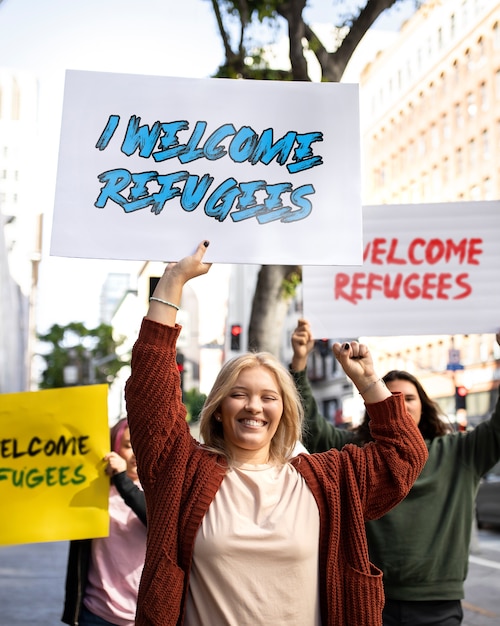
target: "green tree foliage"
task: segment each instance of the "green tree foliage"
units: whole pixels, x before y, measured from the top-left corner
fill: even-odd
[[[42,374],[40,389],[58,388],[66,386],[65,379],[65,370],[68,366],[76,368],[77,380],[76,384],[82,385],[89,384],[111,383],[119,370],[130,362],[120,359],[115,350],[123,343],[123,339],[114,340],[111,325],[102,324],[90,330],[82,323],[74,322],[64,326],[54,324],[47,333],[38,335],[38,339],[49,346],[48,351],[39,354],[45,361],[46,367]]]
[[[198,390],[194,388],[184,393],[184,402],[186,406],[188,413],[188,420],[191,422],[197,422],[199,419],[201,411],[205,402],[207,396]]]

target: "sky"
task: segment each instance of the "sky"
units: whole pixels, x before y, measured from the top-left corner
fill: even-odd
[[[71,321],[83,321],[90,326],[98,323],[100,290],[108,272],[133,271],[137,264],[130,262],[69,259],[48,256],[57,166],[57,159],[65,70],[69,69],[201,78],[212,75],[225,58],[209,0],[88,0],[81,2],[66,0],[3,0],[0,4],[0,66],[32,72],[40,78],[39,144],[43,147],[43,174],[40,178],[39,208],[44,214],[44,237],[37,305],[37,328],[44,330],[54,323],[65,324]],[[323,0],[314,0],[305,14],[310,22],[332,21],[331,4]]]
[[[37,328],[44,330],[54,323],[65,324],[72,321],[84,321],[89,327],[99,323],[99,297],[101,288],[108,272],[132,272],[139,264],[130,262],[73,259],[52,257],[48,254],[55,187],[65,69],[72,69],[172,76],[203,77],[211,75],[223,60],[223,53],[216,31],[210,3],[206,0],[89,0],[82,2],[63,0],[3,0],[0,4],[0,66],[29,71],[40,77],[39,143],[43,148],[43,171],[40,182],[39,207],[44,213],[43,251],[37,300]]]

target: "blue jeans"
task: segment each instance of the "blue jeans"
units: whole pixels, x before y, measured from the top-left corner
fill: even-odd
[[[461,626],[463,618],[463,612],[460,600],[440,601],[399,601],[386,599],[383,615],[383,626]]]
[[[79,622],[79,626],[116,626],[116,625],[92,613],[83,605],[80,614]]]

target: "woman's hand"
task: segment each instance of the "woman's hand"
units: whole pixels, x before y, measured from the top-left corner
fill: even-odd
[[[189,280],[200,275],[206,274],[209,270],[212,264],[203,263],[203,258],[209,245],[209,241],[203,241],[198,246],[194,254],[186,257],[177,262],[168,264],[164,272],[163,276],[156,287],[166,286],[170,283],[179,282],[183,285]],[[156,296],[156,288],[155,293]]]
[[[335,356],[346,374],[352,381],[357,388],[366,403],[373,403],[382,401],[391,395],[381,378],[376,375],[371,354],[367,346],[354,341],[348,343],[334,343],[333,350]]]
[[[191,279],[201,275],[205,274],[209,271],[211,264],[203,263],[203,258],[209,244],[208,240],[199,244],[194,254],[186,257],[177,262],[168,264],[154,291],[148,312],[147,317],[158,322],[169,325],[174,325],[176,320],[176,314],[181,300],[183,285]]]
[[[114,452],[110,452],[103,458],[107,463],[105,470],[106,474],[110,476],[123,472],[127,470],[127,463],[125,459],[121,457],[118,453]]]

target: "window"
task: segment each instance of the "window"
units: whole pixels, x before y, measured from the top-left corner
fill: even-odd
[[[448,114],[443,114],[442,117],[442,136],[444,140],[447,140],[451,138],[451,128],[449,119],[447,115]]]
[[[443,33],[442,28],[439,28],[437,32],[437,39],[438,49],[441,50],[443,46]]]
[[[461,128],[463,125],[463,119],[461,109],[461,105],[460,103],[456,103],[454,107],[455,115],[455,124],[457,128]]]
[[[466,67],[468,72],[472,72],[474,68],[474,65],[471,52],[468,48],[465,53],[465,61]]]
[[[436,124],[432,124],[431,129],[431,145],[433,149],[437,149],[440,145],[438,129],[437,130]]]
[[[444,97],[447,93],[447,77],[445,73],[443,72],[440,76],[441,95]]]
[[[429,176],[425,171],[421,176],[421,199],[424,200],[428,199],[430,191],[429,188]]]
[[[445,158],[443,162],[442,171],[443,184],[446,185],[450,182],[450,166],[449,159]]]
[[[497,70],[495,74],[495,95],[497,100],[500,100],[500,70]]]
[[[426,152],[426,135],[425,133],[421,133],[421,134],[418,141],[418,155],[421,156],[425,156]]]
[[[441,187],[441,184],[440,173],[437,166],[432,167],[432,180],[431,178],[432,190],[433,198],[435,198],[437,193],[438,195]]]
[[[467,94],[467,112],[468,116],[470,119],[475,117],[476,115],[477,109],[475,99],[475,95],[472,91]]]
[[[484,179],[483,184],[483,196],[485,200],[493,200],[493,188],[491,179],[488,177]]]
[[[500,27],[498,22],[496,22],[493,27],[493,44],[495,49],[498,50],[500,49]]]
[[[468,160],[469,166],[470,168],[474,168],[477,164],[477,156],[476,143],[474,139],[469,140],[468,149]]]
[[[483,158],[487,160],[491,157],[490,148],[489,134],[487,129],[485,129],[482,133],[481,137],[482,149],[482,154]]]
[[[489,102],[487,84],[484,82],[480,84],[479,91],[480,102],[481,110],[483,111],[487,111],[489,107]]]
[[[470,199],[473,201],[479,201],[481,198],[481,190],[479,186],[475,185],[471,187],[470,192]]]
[[[456,151],[455,164],[456,174],[458,175],[462,175],[464,170],[463,163],[463,157],[462,150],[463,149],[459,148]]]
[[[431,106],[434,106],[436,97],[436,92],[435,85],[432,81],[429,85],[429,92],[428,96]]]
[[[476,60],[477,67],[483,67],[486,61],[485,51],[485,47],[483,37],[479,38],[479,39],[477,43]]]

